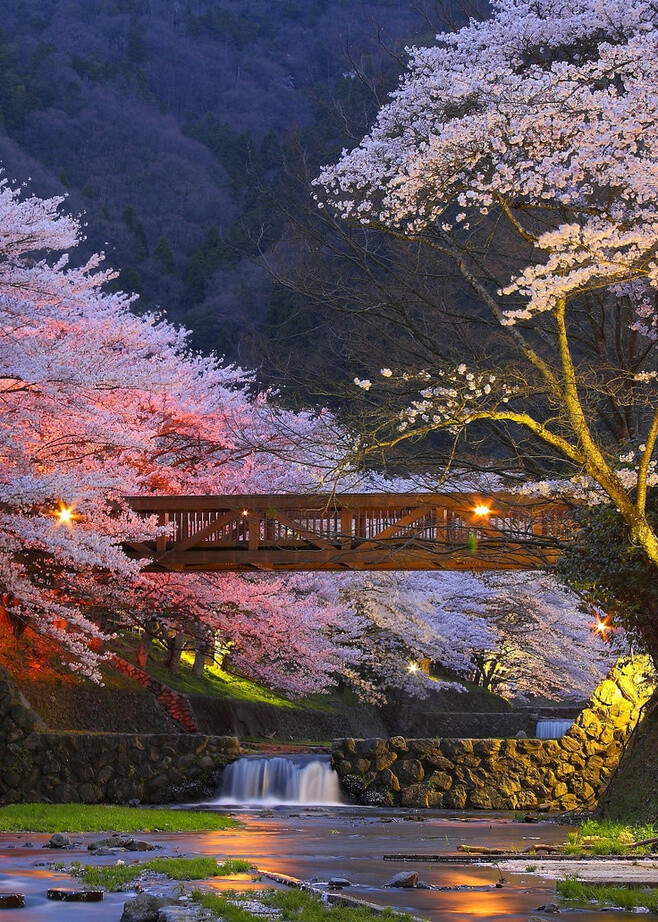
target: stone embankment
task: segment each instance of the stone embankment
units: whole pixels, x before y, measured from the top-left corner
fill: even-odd
[[[217,788],[218,773],[226,764],[240,755],[238,738],[187,734],[150,734],[48,732],[4,669],[0,669],[0,802],[44,802],[125,803],[133,800],[150,804],[182,802],[207,796]]]
[[[407,739],[401,736],[385,739],[344,739],[333,742],[332,762],[339,775],[342,789],[360,803],[414,807],[453,808],[571,810],[593,806],[618,764],[626,742],[654,688],[652,672],[646,659],[626,659],[620,661],[596,689],[589,703],[560,740],[514,739]]]

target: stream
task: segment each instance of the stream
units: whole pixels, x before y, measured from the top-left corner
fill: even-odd
[[[555,901],[553,881],[543,878],[535,871],[504,872],[505,884],[496,889],[500,874],[495,867],[414,862],[384,861],[384,853],[437,854],[454,851],[460,843],[493,845],[525,845],[537,841],[551,843],[565,840],[568,829],[548,822],[521,824],[505,813],[417,811],[345,806],[328,808],[288,807],[257,811],[231,810],[245,824],[242,829],[200,834],[151,834],[146,837],[160,848],[157,855],[211,855],[249,858],[261,870],[281,873],[305,880],[346,877],[352,884],[344,893],[376,903],[394,907],[435,922],[472,922],[507,919],[525,922],[533,915],[550,921],[555,916],[538,911],[538,907]],[[45,847],[47,835],[20,836],[7,834],[0,836],[0,890],[19,890],[26,894],[26,909],[1,911],[0,917],[8,922],[118,922],[127,893],[107,894],[102,904],[64,904],[45,901],[45,891],[48,886],[76,887],[76,883],[66,875],[33,863],[78,860],[92,864],[113,863],[111,859],[92,858],[85,846],[100,836],[76,836],[79,847],[60,852]],[[421,880],[446,890],[384,889],[384,884],[400,870],[417,870]],[[579,922],[620,922],[638,917],[632,913],[587,910],[567,913]],[[261,887],[242,877],[238,879],[217,879],[206,883],[215,889]],[[125,854],[126,862],[154,856]],[[527,867],[533,868],[533,858],[527,858]]]
[[[527,824],[502,811],[441,811],[366,807],[344,804],[327,757],[308,756],[240,758],[225,774],[222,788],[214,802],[188,807],[234,814],[243,824],[242,828],[213,833],[145,835],[159,850],[155,853],[124,853],[125,863],[157,856],[207,855],[250,859],[260,871],[286,875],[326,887],[331,878],[346,878],[350,883],[344,894],[384,906],[390,906],[434,922],[484,922],[492,920],[554,919],[554,915],[538,908],[556,902],[554,881],[539,873],[543,862],[528,855],[513,872],[493,865],[385,860],[384,854],[437,855],[455,853],[460,843],[514,849],[538,843],[555,844],[565,841],[569,828],[544,820]],[[86,846],[100,835],[71,836],[76,847],[58,851],[46,847],[50,835],[0,834],[0,891],[19,891],[26,895],[25,909],[0,911],[0,919],[10,922],[118,922],[127,893],[107,894],[101,904],[47,902],[44,891],[49,887],[79,888],[74,879],[45,865],[53,862],[114,863],[116,858],[92,857]],[[636,918],[636,913],[594,910],[570,910],[562,903],[561,913],[581,922],[619,922]],[[392,889],[384,886],[399,871],[414,871],[434,889]],[[212,889],[256,889],[270,882],[253,882],[248,874],[205,882]],[[658,858],[631,870],[658,883]],[[597,862],[605,878],[615,874],[614,865]]]

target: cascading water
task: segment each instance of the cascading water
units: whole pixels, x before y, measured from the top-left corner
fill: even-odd
[[[337,773],[331,768],[329,756],[298,756],[288,757],[246,757],[229,764],[224,771],[219,796],[215,803],[225,805],[238,804],[271,806],[279,804],[296,805],[338,805],[343,803]]]
[[[546,718],[538,720],[536,727],[535,735],[537,739],[557,739],[561,738],[573,723],[573,719],[550,719]]]

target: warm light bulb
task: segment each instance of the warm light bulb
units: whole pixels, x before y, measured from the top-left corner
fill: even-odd
[[[408,672],[412,674],[416,673],[419,669],[419,665],[414,662],[410,662],[412,663],[409,663],[407,668]]]
[[[247,517],[249,513],[249,510],[245,509],[243,510],[242,511],[242,516]]]
[[[490,509],[487,505],[481,504],[475,505],[474,512],[475,516],[485,516],[490,514]]]
[[[76,517],[73,510],[73,507],[68,507],[61,504],[60,508],[53,513],[57,519],[59,524],[63,524],[70,525],[74,521]]]
[[[611,628],[608,622],[600,619],[595,622],[594,628],[601,636],[605,638],[608,632]]]

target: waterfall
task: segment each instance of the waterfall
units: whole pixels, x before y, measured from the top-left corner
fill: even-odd
[[[334,805],[343,803],[337,773],[331,768],[328,756],[300,756],[278,757],[246,757],[229,764],[223,773],[221,789],[216,804],[274,805],[279,804]]]
[[[567,730],[573,725],[573,719],[555,719],[546,718],[539,719],[536,726],[535,735],[537,739],[558,739],[562,737]]]

